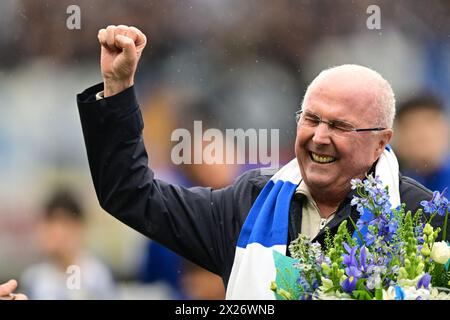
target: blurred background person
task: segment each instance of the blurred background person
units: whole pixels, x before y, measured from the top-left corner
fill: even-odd
[[[439,97],[429,94],[425,94],[410,98],[399,104],[395,124],[395,137],[394,144],[402,173],[415,179],[431,190],[434,191],[441,191],[450,185],[450,157],[449,146],[450,142],[449,133],[449,119],[446,113],[446,109],[442,101]]]
[[[225,289],[221,278],[218,276],[197,265],[186,260],[183,261],[183,272],[181,275],[181,291],[184,295],[184,299],[197,300],[225,300]]]
[[[45,206],[42,214],[38,221],[37,236],[43,255],[43,262],[29,266],[24,272],[19,283],[30,299],[56,299],[60,300],[75,299],[106,299],[117,298],[115,285],[111,274],[107,266],[98,258],[86,250],[83,239],[84,227],[84,213],[80,202],[70,190],[60,190],[51,195]]]

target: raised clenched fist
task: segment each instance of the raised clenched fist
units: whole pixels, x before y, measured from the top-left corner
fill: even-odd
[[[104,29],[99,30],[98,37],[101,47],[101,70],[104,81],[104,96],[107,97],[119,93],[134,84],[134,77],[139,59],[146,44],[146,37],[138,28],[121,25],[117,26],[111,25]]]

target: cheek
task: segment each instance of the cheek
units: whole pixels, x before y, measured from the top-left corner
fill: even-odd
[[[373,145],[373,141],[364,140],[360,141],[347,145],[345,150],[348,161],[347,160],[348,165],[347,166],[350,170],[365,171],[369,170],[375,161],[375,146]]]
[[[298,153],[303,147],[311,136],[309,133],[304,130],[298,129],[297,132],[295,144],[295,151],[298,156]]]
[[[295,141],[295,154],[297,158],[298,158],[300,150],[300,140],[298,134]]]

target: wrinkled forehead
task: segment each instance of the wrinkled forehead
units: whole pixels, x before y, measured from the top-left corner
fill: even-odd
[[[378,112],[378,108],[372,107],[375,105],[377,94],[379,94],[379,84],[373,79],[362,74],[341,72],[342,73],[328,73],[320,74],[310,85],[305,95],[304,107],[309,108],[320,108],[329,111],[333,110],[339,113],[344,113],[348,115],[352,114],[356,117],[365,114],[369,113],[373,116]]]

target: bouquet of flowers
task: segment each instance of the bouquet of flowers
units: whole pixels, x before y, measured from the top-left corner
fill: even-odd
[[[442,239],[446,240],[448,213],[450,205],[443,193],[434,192],[431,201],[421,201],[422,208],[415,213],[405,212],[405,204],[396,209],[391,209],[387,187],[383,188],[381,181],[369,175],[364,181],[357,179],[352,180],[352,187],[357,193],[351,204],[357,206],[360,217],[356,223],[350,218],[350,222],[356,231],[350,236],[346,220],[340,224],[337,232],[333,237],[327,229],[324,248],[318,243],[312,243],[308,237],[301,235],[289,244],[291,258],[274,252],[274,259],[277,272],[276,280],[271,283],[271,288],[277,299],[352,299],[367,300],[376,299],[380,300],[427,299],[450,299],[450,274],[449,270],[450,248],[445,241],[436,241],[441,229],[432,227],[431,222],[436,215],[445,217],[442,232]]]

